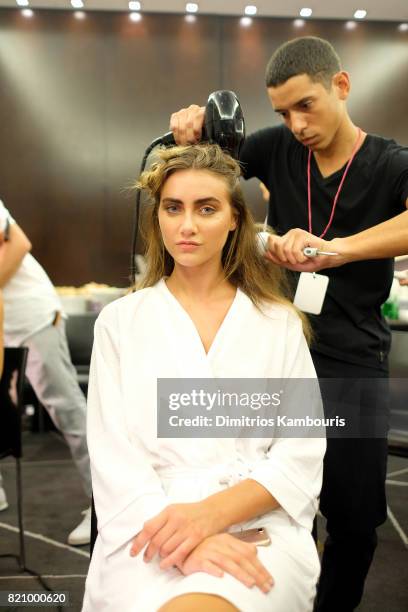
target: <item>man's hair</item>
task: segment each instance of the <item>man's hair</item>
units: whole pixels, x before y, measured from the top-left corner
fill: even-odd
[[[265,78],[267,87],[275,87],[284,83],[292,77],[303,74],[308,75],[313,82],[320,82],[328,89],[330,89],[332,76],[341,70],[341,62],[337,53],[331,44],[326,40],[316,37],[310,37],[297,38],[287,42],[282,45],[274,52],[267,65]]]

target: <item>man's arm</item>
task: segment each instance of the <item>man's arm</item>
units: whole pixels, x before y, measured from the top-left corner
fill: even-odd
[[[365,259],[373,259],[393,257],[408,254],[408,210],[393,218],[354,235],[341,239],[337,239],[331,242],[338,243],[345,256],[350,261],[355,261]],[[408,198],[405,205],[408,209]]]
[[[15,222],[10,225],[9,241],[3,242],[0,247],[0,288],[4,287],[12,277],[18,269],[25,255],[31,250],[32,246],[30,241],[21,229]]]
[[[283,236],[270,236],[268,243],[268,250],[266,255],[268,259],[291,270],[312,272],[327,268],[336,267],[355,261],[373,259],[391,258],[396,256],[408,254],[408,210],[407,210],[391,219],[353,235],[328,241],[300,229],[292,229]],[[316,247],[321,251],[338,253],[332,256],[319,255],[313,258],[308,258],[302,253],[305,246]],[[408,209],[408,198],[405,205]]]

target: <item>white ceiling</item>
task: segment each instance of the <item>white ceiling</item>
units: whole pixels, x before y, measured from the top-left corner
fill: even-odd
[[[266,16],[285,17],[297,17],[301,7],[309,7],[313,9],[313,17],[324,19],[352,19],[356,9],[367,9],[367,19],[374,20],[408,22],[408,0],[249,0],[229,0],[222,2],[218,0],[195,0],[199,5],[199,12],[203,14],[242,15],[247,4],[255,4],[258,9],[258,17]],[[174,13],[185,13],[185,0],[142,0],[142,11],[151,12]],[[128,11],[128,0],[83,0],[85,10]],[[72,10],[70,0],[30,0],[30,9],[42,8],[62,10]],[[14,0],[0,0],[0,8],[18,8]]]

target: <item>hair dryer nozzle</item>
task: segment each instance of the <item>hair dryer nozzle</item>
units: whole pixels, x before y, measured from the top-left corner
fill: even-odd
[[[206,107],[205,118],[205,129],[208,141],[217,144],[223,149],[228,151],[232,157],[238,159],[241,146],[245,138],[245,123],[241,107],[238,98],[234,92],[227,90],[219,90],[210,94]]]

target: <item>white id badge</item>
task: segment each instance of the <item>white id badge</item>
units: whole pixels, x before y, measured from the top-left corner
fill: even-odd
[[[300,275],[294,299],[294,305],[304,312],[312,314],[320,314],[321,312],[325,297],[329,280],[328,276],[316,273],[302,272]]]

